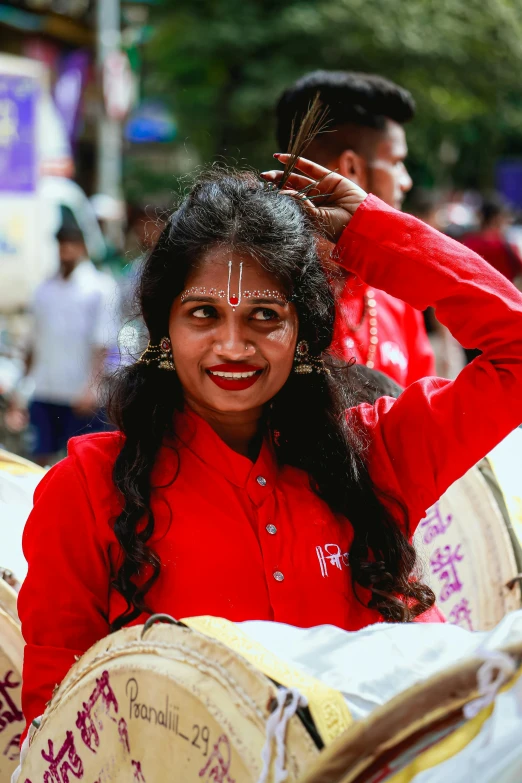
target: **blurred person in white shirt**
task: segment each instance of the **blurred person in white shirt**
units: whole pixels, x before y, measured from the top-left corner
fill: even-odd
[[[55,275],[41,284],[36,290],[32,305],[33,324],[28,343],[26,374],[32,379],[33,387],[29,409],[29,420],[34,432],[33,459],[41,465],[51,464],[62,455],[71,436],[107,429],[100,406],[98,390],[108,352],[117,340],[118,293],[115,281],[109,276],[98,271],[88,256],[83,235],[75,221],[67,220],[56,234],[59,245],[59,270]]]

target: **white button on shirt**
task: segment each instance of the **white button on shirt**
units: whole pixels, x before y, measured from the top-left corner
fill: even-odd
[[[60,404],[71,404],[87,389],[92,369],[93,349],[107,347],[116,342],[117,329],[118,296],[116,282],[106,274],[99,272],[91,262],[87,260],[80,263],[67,279],[57,275],[37,287],[33,302],[33,325],[29,344],[33,352],[33,364],[31,373],[34,383],[34,400]]]

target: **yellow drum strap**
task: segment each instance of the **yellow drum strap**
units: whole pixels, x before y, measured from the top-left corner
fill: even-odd
[[[185,618],[181,621],[191,628],[216,640],[221,642],[246,659],[264,674],[285,687],[297,688],[308,700],[310,711],[317,729],[326,745],[330,744],[334,739],[353,723],[349,710],[341,693],[314,678],[303,673],[280,659],[257,642],[252,640],[235,624],[225,619],[206,616]]]

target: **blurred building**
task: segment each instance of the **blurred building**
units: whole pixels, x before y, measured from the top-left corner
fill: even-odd
[[[52,98],[63,123],[73,154],[68,165],[57,166],[44,172],[53,175],[74,177],[86,192],[92,192],[94,188],[97,98],[94,66],[95,60],[95,0],[1,0],[0,5],[0,49],[2,53],[26,57],[45,63],[50,73]]]

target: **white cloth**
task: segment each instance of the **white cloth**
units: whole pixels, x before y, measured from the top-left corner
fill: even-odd
[[[356,632],[348,632],[334,626],[325,625],[304,629],[267,621],[247,621],[237,624],[248,636],[285,661],[342,693],[354,719],[361,719],[399,693],[458,662],[471,657],[479,650],[493,650],[511,643],[522,641],[522,610],[508,614],[492,632],[470,632],[462,628],[445,623],[375,624]]]
[[[24,526],[33,504],[33,495],[37,485],[43,476],[43,472],[9,472],[0,468],[0,566],[5,567],[12,571],[18,580],[22,583],[27,573],[27,564],[22,549],[22,537]]]
[[[30,344],[33,351],[33,364],[31,375],[34,381],[33,398],[39,401],[70,405],[85,391],[91,380],[93,349],[100,347],[109,348],[117,342],[118,315],[118,291],[116,283],[109,275],[99,272],[89,260],[82,261],[67,279],[57,275],[41,284],[36,291],[32,308],[34,318]]]

